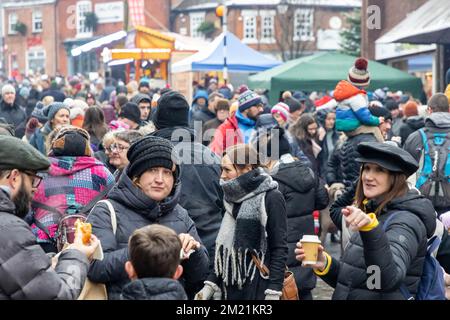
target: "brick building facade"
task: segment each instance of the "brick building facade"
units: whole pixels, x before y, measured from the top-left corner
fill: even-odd
[[[55,8],[56,0],[39,0],[35,1],[25,1],[3,2],[2,7],[4,42],[5,46],[4,55],[5,68],[8,75],[17,75],[17,73],[26,73],[30,69],[54,74],[57,68],[54,58],[56,55],[56,44],[54,40],[56,35],[56,30],[54,22],[56,13]],[[15,28],[16,23],[24,26],[20,33]]]
[[[345,14],[361,6],[359,0],[313,1],[297,1],[293,0],[287,1],[288,6],[286,12],[282,12],[279,7],[277,1],[270,0],[250,1],[242,0],[240,1],[230,1],[227,7],[228,11],[227,22],[228,29],[244,42],[254,49],[270,54],[278,58],[283,58],[281,51],[285,53],[284,59],[291,59],[302,55],[324,50],[338,50],[340,39],[339,33],[345,26]],[[213,38],[221,32],[221,23],[215,12],[218,2],[195,0],[184,0],[172,10],[172,29],[181,34],[196,37],[205,37],[197,29],[204,22],[212,22],[217,30],[208,37]]]
[[[30,70],[51,75],[59,74],[68,75],[80,72],[84,73],[95,72],[101,68],[100,52],[94,50],[88,53],[84,53],[76,57],[71,56],[72,49],[99,38],[124,29],[125,13],[124,0],[0,0],[2,4],[2,11],[4,35],[3,41],[8,49],[5,53],[6,75],[13,76],[20,74],[27,74]],[[166,0],[144,0],[144,16],[145,26],[156,29],[169,30],[171,2]],[[94,12],[98,20],[95,31],[86,25],[86,13]],[[17,22],[23,23],[27,29],[24,35],[12,30]]]
[[[376,59],[376,54],[375,41],[398,24],[404,19],[406,18],[407,14],[415,10],[425,3],[428,0],[398,0],[394,1],[390,0],[362,0],[362,6],[361,37],[362,35],[361,51],[362,55],[370,59]],[[380,11],[380,17],[379,22],[380,28],[368,28],[368,8],[371,6],[376,6]]]

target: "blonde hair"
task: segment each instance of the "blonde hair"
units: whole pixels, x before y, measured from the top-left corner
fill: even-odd
[[[145,136],[152,133],[156,131],[156,128],[152,121],[150,123],[144,126],[140,127],[138,131],[143,135],[141,136]]]
[[[285,91],[284,93],[283,91],[282,98],[284,100],[285,100],[289,98],[292,98],[292,93],[289,91]]]
[[[54,101],[54,97],[52,96],[45,96],[42,100],[43,105],[46,106],[47,106],[53,103]]]

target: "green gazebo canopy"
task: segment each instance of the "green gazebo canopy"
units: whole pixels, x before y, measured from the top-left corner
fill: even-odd
[[[318,91],[333,90],[339,81],[347,78],[348,71],[355,61],[355,57],[343,54],[331,52],[327,52],[304,57],[289,61],[281,65],[249,77],[249,87],[253,89],[269,89],[269,100],[272,105],[277,103],[282,92],[288,90],[293,91],[300,90],[309,92],[314,91]],[[389,87],[390,90],[398,90],[411,93],[414,97],[419,98],[423,89],[422,83],[420,79],[400,70],[396,69],[375,61],[369,61],[368,67],[371,77],[371,82],[368,90],[374,90],[378,88]]]

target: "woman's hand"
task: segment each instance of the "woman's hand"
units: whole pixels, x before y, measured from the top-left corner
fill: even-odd
[[[352,231],[359,231],[359,229],[371,223],[372,219],[364,212],[360,209],[353,206],[347,206],[346,208],[342,209],[342,213],[345,219],[346,224],[348,228]]]
[[[319,141],[323,141],[326,135],[326,131],[323,127],[319,127],[318,131],[318,135]]]
[[[324,249],[322,245],[319,245],[318,250],[318,254],[317,263],[313,265],[307,265],[304,267],[311,267],[320,271],[321,272],[326,268],[327,260],[327,259],[324,253]],[[305,255],[304,250],[300,241],[298,242],[297,242],[295,251],[296,257],[295,255],[296,260],[301,262],[305,259]]]
[[[444,272],[444,278],[446,289],[446,299],[449,300],[450,300],[450,275]]]
[[[183,256],[183,259],[187,259],[192,252],[189,251],[193,250],[194,251],[200,248],[200,246],[201,246],[199,242],[195,240],[196,239],[189,234],[187,234],[181,233],[183,234],[179,234],[179,238],[182,244],[182,251],[184,252]]]

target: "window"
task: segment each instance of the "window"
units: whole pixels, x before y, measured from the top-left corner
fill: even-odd
[[[242,11],[243,21],[243,42],[246,43],[256,43],[257,41],[257,12],[255,11],[248,10],[244,10]]]
[[[40,11],[33,11],[32,18],[33,23],[32,21],[33,31],[34,33],[41,32],[42,32],[42,12]]]
[[[314,41],[313,31],[313,27],[314,9],[298,9],[295,13],[295,19],[294,24],[295,28],[294,39],[296,41]]]
[[[35,72],[45,73],[45,57],[46,55],[45,50],[41,49],[36,50],[36,49],[28,51],[27,56],[27,71],[32,70]]]
[[[205,20],[205,12],[197,12],[195,13],[191,13],[190,16],[190,31],[191,37],[198,38],[203,38],[203,34],[202,33],[197,31],[197,30],[200,26]]]
[[[77,37],[91,37],[92,35],[92,29],[86,27],[85,22],[86,19],[85,14],[89,12],[92,12],[92,5],[90,1],[78,1],[76,7],[76,13]]]
[[[8,27],[9,25],[8,32],[10,34],[17,34],[17,31],[15,31],[15,25],[16,25],[18,21],[18,17],[16,13],[10,13],[8,16]]]
[[[79,73],[82,74],[87,75],[91,72],[95,72],[98,71],[99,65],[98,56],[97,58],[97,54],[94,49],[92,52],[87,52],[76,57],[72,57],[70,60],[69,70],[69,74],[75,74]]]
[[[276,14],[274,10],[268,10],[264,11],[260,11],[261,19],[261,42],[264,43],[273,43],[275,42],[274,29],[274,24],[275,14]]]

